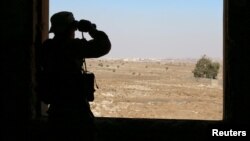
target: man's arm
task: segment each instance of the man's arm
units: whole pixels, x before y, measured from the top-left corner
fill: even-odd
[[[83,58],[97,58],[107,54],[110,50],[111,48],[111,44],[109,39],[107,35],[102,31],[100,31],[96,29],[96,25],[87,20],[80,20],[78,23],[78,30],[82,32],[88,32],[89,34],[93,39],[89,41],[87,41],[84,39],[81,40],[83,45],[83,48],[79,50],[83,50],[81,52]]]
[[[107,35],[103,31],[99,31],[95,29],[94,29],[89,32],[90,35],[93,39],[87,42],[87,51],[86,58],[95,58],[103,56],[107,54],[111,49],[111,43]]]

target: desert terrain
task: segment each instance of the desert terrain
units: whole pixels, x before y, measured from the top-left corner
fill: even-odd
[[[95,73],[97,85],[100,87],[96,89],[94,102],[91,102],[91,109],[96,117],[111,117],[134,118],[146,118],[169,119],[188,119],[211,120],[221,120],[223,112],[223,102],[222,63],[221,65],[217,80],[205,79],[198,79],[193,77],[192,69],[193,70],[197,61],[193,60],[173,60],[169,59],[164,60],[140,59],[87,59],[87,70]]]

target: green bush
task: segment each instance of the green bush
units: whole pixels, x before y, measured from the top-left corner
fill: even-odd
[[[219,71],[220,65],[218,62],[212,62],[211,59],[207,58],[205,55],[200,59],[198,60],[195,66],[195,69],[193,71],[194,77],[205,78],[209,78],[216,79],[217,76]]]

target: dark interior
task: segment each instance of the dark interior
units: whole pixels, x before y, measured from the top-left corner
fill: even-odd
[[[250,63],[250,4],[250,0],[224,0],[224,64],[224,102],[223,120],[219,121],[195,120],[149,119],[108,118],[97,118],[98,133],[97,140],[133,140],[137,141],[158,140],[179,140],[183,139],[194,140],[211,140],[211,129],[216,128],[227,130],[247,130],[249,126],[250,114],[249,115],[250,99],[249,87],[250,81]],[[37,141],[46,139],[46,117],[41,116],[41,105],[35,91],[36,81],[36,69],[37,63],[36,58],[36,54],[42,41],[47,38],[48,26],[49,0],[2,0],[1,2],[1,52],[1,91],[0,93],[1,107],[0,115],[1,119],[1,128],[0,141],[22,140],[29,141]]]

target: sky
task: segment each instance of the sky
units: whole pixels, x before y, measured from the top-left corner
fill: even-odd
[[[97,25],[97,29],[105,32],[109,37],[112,44],[112,48],[109,54],[104,57],[109,58],[155,58],[159,59],[174,58],[199,58],[205,55],[212,58],[222,59],[223,53],[223,0],[50,0],[50,16],[59,11],[72,11],[76,20],[84,19],[88,20]],[[81,38],[81,33],[77,31],[76,37]]]

